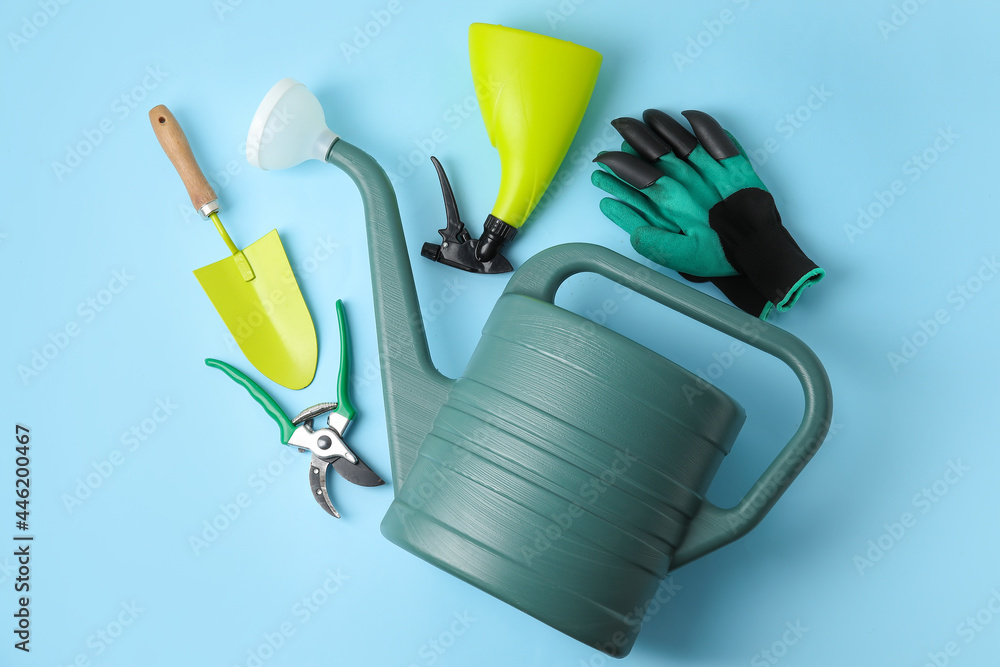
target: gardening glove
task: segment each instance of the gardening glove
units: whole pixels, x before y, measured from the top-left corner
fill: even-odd
[[[623,151],[603,153],[595,159],[607,171],[595,171],[591,182],[614,197],[602,199],[600,206],[605,215],[630,234],[632,245],[640,254],[695,281],[711,280],[740,308],[765,320],[773,306],[780,311],[790,310],[805,288],[821,280],[825,272],[807,258],[783,226],[771,195],[755,173],[743,149],[711,116],[697,111],[683,112],[694,131],[693,135],[670,116],[657,110],[647,110],[643,115],[644,122],[624,117],[612,122],[624,138]]]

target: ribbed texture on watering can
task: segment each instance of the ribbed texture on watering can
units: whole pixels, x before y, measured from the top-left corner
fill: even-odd
[[[648,429],[653,425],[671,429],[667,436],[682,435],[678,428],[684,429],[698,441],[706,441],[728,453],[745,419],[745,411],[730,396],[674,363],[631,340],[571,312],[525,296],[509,294],[500,298],[485,326],[483,334],[496,340],[481,342],[464,376],[495,379],[495,369],[506,366],[511,373],[504,374],[509,382],[522,384],[499,388],[520,395],[525,402],[537,401],[560,413],[579,410],[582,405],[599,414],[600,419],[588,419],[588,428],[612,441],[621,438],[612,432],[622,428],[641,431],[642,442],[660,450],[664,441]]]
[[[614,476],[621,490],[641,499],[648,495],[650,503],[660,503],[686,517],[693,515],[701,501],[701,496],[669,474],[690,468],[683,463],[688,457],[686,452],[671,452],[661,457],[662,467],[658,468],[611,443],[581,429],[574,423],[553,418],[539,408],[469,379],[458,381],[448,403],[439,416],[439,431],[451,427],[452,410],[476,417],[483,429],[488,425],[495,426],[497,438],[507,438],[501,441],[492,438],[493,432],[485,431],[476,435],[475,443],[503,453],[505,457],[537,470],[559,469],[568,466],[592,477],[608,474],[609,466],[628,461],[629,473],[626,477]],[[714,451],[709,467],[720,463],[723,456],[721,452]],[[516,455],[511,447],[511,441],[526,445]],[[459,420],[455,430],[465,427],[464,421]],[[695,484],[698,480],[685,480]]]
[[[587,429],[609,441],[630,440],[626,432],[640,438],[634,443],[653,456],[665,448],[666,437],[657,437],[656,428],[668,429],[661,436],[686,438],[698,443],[708,442],[728,454],[747,416],[740,405],[728,395],[669,360],[627,338],[568,311],[525,296],[510,294],[501,297],[482,331],[484,336],[463,376],[481,381],[529,402],[545,403],[555,416],[572,419],[578,416],[586,419]]]
[[[684,527],[678,517],[669,516],[670,509],[661,514],[617,489],[609,476],[609,483],[578,475],[583,493],[564,489],[568,476],[562,473],[560,481],[552,481],[539,474],[517,465],[506,467],[493,462],[495,454],[484,457],[441,439],[434,434],[425,444],[418,462],[426,458],[433,462],[436,473],[456,474],[470,479],[503,499],[502,504],[519,518],[531,514],[530,520],[547,528],[548,521],[572,527],[573,533],[652,573],[656,572],[664,556],[674,552]],[[521,533],[514,524],[512,534],[519,544],[535,536],[534,530]],[[633,517],[646,515],[654,530],[646,530]],[[666,533],[673,539],[673,543],[657,536],[655,532]],[[496,543],[499,550],[506,549],[506,543]],[[516,549],[510,556],[519,558],[520,552]]]
[[[502,296],[463,377],[454,384],[381,528],[395,543],[577,639],[619,656],[629,651],[643,613],[702,499],[706,488],[745,419],[742,408],[723,393],[647,349],[567,311],[518,295]]]
[[[688,520],[700,503],[700,497],[634,456],[567,423],[563,422],[464,377],[456,383],[449,400],[438,416],[432,433],[421,449],[421,454],[485,484],[548,518],[573,502],[588,513],[581,521],[595,519],[597,530],[609,525],[614,530],[625,529],[667,554],[680,544]],[[715,451],[710,468],[721,462],[722,454]]]

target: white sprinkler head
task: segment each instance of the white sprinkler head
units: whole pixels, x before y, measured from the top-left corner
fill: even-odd
[[[310,159],[324,161],[331,147],[338,137],[327,127],[323,109],[316,97],[302,84],[291,78],[285,78],[274,85],[261,102],[252,120],[247,140],[246,156],[250,164],[265,170],[286,169]]]

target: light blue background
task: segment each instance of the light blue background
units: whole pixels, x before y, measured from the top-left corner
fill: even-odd
[[[935,653],[939,664],[994,665],[1000,652],[1000,618],[983,611],[977,631],[964,620],[986,608],[1000,586],[996,417],[1000,280],[976,284],[977,273],[996,252],[997,3],[902,2],[914,14],[885,36],[878,22],[893,20],[891,0],[808,3],[715,0],[701,3],[511,1],[476,9],[471,3],[401,1],[401,10],[354,54],[343,50],[389,4],[383,0],[350,3],[182,0],[166,3],[15,1],[0,9],[2,100],[0,259],[4,360],[0,379],[0,541],[14,532],[13,424],[28,424],[32,432],[33,640],[30,656],[12,650],[13,560],[0,555],[0,664],[171,665],[240,665],[286,622],[294,632],[263,665],[602,665],[612,661],[399,550],[380,537],[377,526],[391,499],[390,486],[370,490],[333,480],[342,520],[335,523],[309,500],[304,455],[284,465],[275,427],[241,390],[201,361],[211,355],[247,367],[190,271],[225,255],[215,232],[195,217],[145,118],[149,107],[166,102],[184,126],[203,168],[216,176],[230,232],[243,246],[278,227],[317,323],[322,348],[317,381],[299,393],[266,385],[289,412],[333,397],[337,358],[334,299],[346,300],[354,339],[356,423],[349,442],[378,472],[389,472],[361,203],[348,178],[317,162],[288,172],[264,173],[247,167],[241,145],[256,105],[275,81],[292,75],[317,92],[333,130],[372,153],[397,179],[397,190],[435,361],[449,376],[460,374],[505,277],[473,277],[418,258],[444,219],[436,178],[426,158],[427,142],[449,171],[464,215],[477,232],[496,192],[500,169],[473,101],[465,30],[474,21],[497,22],[571,39],[604,53],[603,72],[552,202],[536,214],[508,253],[515,265],[554,243],[590,240],[636,258],[624,234],[599,215],[588,159],[617,144],[607,122],[651,107],[709,110],[751,150],[778,148],[759,168],[797,240],[830,274],[777,322],[812,345],[830,371],[836,398],[835,433],[767,519],[748,537],[673,574],[676,595],[645,626],[628,665],[765,665],[765,648],[784,665],[925,665]],[[709,495],[718,503],[735,503],[797,425],[802,403],[792,374],[761,354],[746,352],[715,382],[745,405],[750,419]],[[578,276],[562,289],[560,301],[705,374],[730,343],[600,279]],[[189,541],[242,493],[252,503],[197,555]],[[22,379],[18,370],[70,323],[80,328],[38,375]],[[66,498],[118,449],[124,459],[88,498],[68,509]],[[153,416],[159,399],[177,406],[133,452],[121,437]],[[845,230],[897,180],[898,195],[860,236]],[[109,646],[96,638],[133,602],[143,611]],[[101,296],[117,270],[132,277],[93,317],[81,303]],[[71,145],[97,144],[70,173],[55,173]],[[886,356],[914,337],[924,346],[895,369]],[[914,181],[911,158],[929,149],[936,161]],[[809,113],[800,109],[817,87],[832,94]],[[936,136],[949,129],[958,136],[944,153],[933,151]],[[939,309],[946,320],[930,338],[918,334]],[[447,281],[457,281],[460,297],[438,309]],[[335,594],[320,593],[330,570],[343,578]],[[300,599],[314,595],[324,602],[304,619]],[[417,168],[405,179],[399,166],[414,150]],[[255,474],[270,464],[281,473],[264,485]],[[782,119],[798,111],[809,119],[790,130]],[[969,283],[981,288],[970,301],[953,291]],[[876,562],[869,540],[890,547]],[[950,464],[968,469],[944,482]]]

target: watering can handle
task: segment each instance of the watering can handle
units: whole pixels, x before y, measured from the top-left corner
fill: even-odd
[[[725,509],[704,500],[692,520],[685,538],[672,558],[671,569],[677,568],[743,536],[759,523],[822,444],[832,419],[832,393],[827,374],[816,355],[797,337],[603,247],[589,244],[576,243],[556,246],[538,254],[522,265],[508,283],[504,293],[518,294],[553,303],[556,291],[567,278],[578,273],[589,272],[599,274],[696,320],[774,356],[788,365],[799,379],[805,395],[805,411],[801,424],[790,440],[736,507]]]

